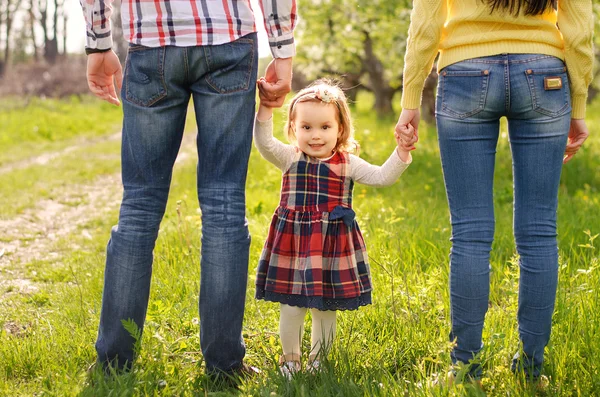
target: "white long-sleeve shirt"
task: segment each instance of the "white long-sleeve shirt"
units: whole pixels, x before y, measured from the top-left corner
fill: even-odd
[[[394,150],[382,166],[373,165],[355,155],[350,154],[350,172],[349,176],[356,182],[369,186],[380,187],[392,185],[399,177],[413,160],[409,154],[409,159],[406,163],[402,161],[394,148]],[[299,149],[297,146],[285,144],[280,141],[273,136],[273,124],[272,119],[264,121],[260,121],[256,118],[254,132],[254,142],[260,154],[267,160],[284,172],[290,167]]]

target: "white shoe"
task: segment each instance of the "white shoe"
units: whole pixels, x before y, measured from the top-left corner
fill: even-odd
[[[282,355],[279,360],[279,365],[281,374],[289,380],[293,377],[294,374],[298,373],[301,369],[301,365],[300,356],[297,354],[289,354],[287,355]]]
[[[320,370],[320,360],[318,359],[312,359],[314,360],[309,360],[309,361],[307,365],[307,371],[312,374],[315,374],[319,372]]]

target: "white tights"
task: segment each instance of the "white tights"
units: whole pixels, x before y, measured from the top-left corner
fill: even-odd
[[[297,307],[284,304],[280,304],[280,322],[279,327],[281,340],[284,356],[292,357],[292,355],[298,358],[301,354],[301,341],[304,329],[304,319],[308,308]],[[310,309],[312,317],[311,344],[310,360],[314,360],[321,351],[326,354],[332,343],[335,336],[336,328],[336,311],[323,311],[316,309]]]

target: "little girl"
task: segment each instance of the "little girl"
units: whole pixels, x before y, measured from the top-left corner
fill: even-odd
[[[336,326],[336,310],[352,310],[371,303],[371,283],[367,252],[352,206],[352,190],[355,181],[370,186],[387,186],[393,184],[412,161],[410,153],[416,140],[413,127],[408,125],[400,136],[396,135],[397,147],[382,167],[372,165],[349,152],[358,147],[353,138],[353,127],[346,97],[340,88],[322,79],[297,93],[290,103],[285,131],[293,145],[287,145],[272,137],[272,109],[260,104],[255,123],[254,136],[255,144],[262,156],[283,171],[280,203],[273,217],[257,270],[256,298],[280,303],[280,335],[283,351],[280,361],[281,372],[288,378],[301,369],[301,339],[306,311],[310,309],[312,316],[312,347],[308,362],[309,372],[319,368],[319,355],[326,355],[334,337]],[[257,84],[268,84],[262,78]]]

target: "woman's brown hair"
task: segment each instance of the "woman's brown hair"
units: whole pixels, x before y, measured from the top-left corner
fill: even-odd
[[[557,0],[484,0],[491,8],[491,13],[498,9],[508,10],[510,14],[516,15],[520,14],[522,8],[525,10],[525,15],[540,15],[552,8],[556,9],[557,5]]]

